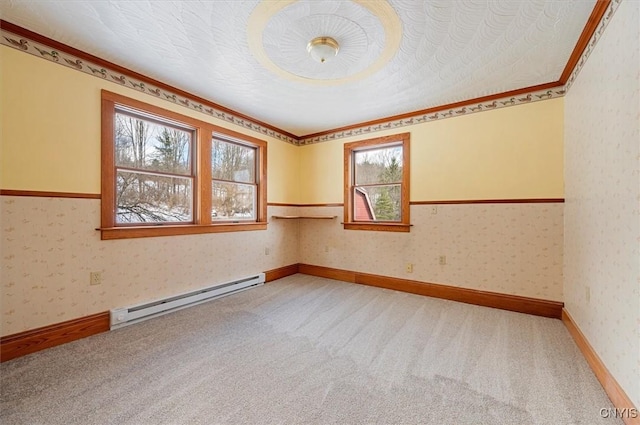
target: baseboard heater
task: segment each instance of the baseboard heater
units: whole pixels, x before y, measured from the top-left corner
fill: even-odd
[[[196,305],[208,301],[255,287],[264,284],[265,280],[265,274],[261,273],[256,275],[237,280],[208,287],[163,299],[124,308],[119,308],[110,310],[110,329],[112,330],[175,311]]]

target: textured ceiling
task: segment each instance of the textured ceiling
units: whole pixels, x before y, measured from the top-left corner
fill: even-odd
[[[558,80],[594,7],[595,0],[362,0],[356,1],[310,0],[124,1],[47,1],[3,0],[0,5],[2,19],[217,103],[297,135],[307,134]],[[341,50],[333,61],[323,64],[316,63],[306,55],[306,44],[315,36],[331,36],[340,42]]]

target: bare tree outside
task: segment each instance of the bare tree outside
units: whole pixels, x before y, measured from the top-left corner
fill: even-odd
[[[192,220],[193,214],[192,142],[193,132],[161,124],[119,111],[115,117],[116,208],[116,222],[122,223],[167,222],[188,222]]]
[[[257,183],[256,176],[256,152],[255,148],[224,140],[214,137],[212,148],[212,220],[256,219],[256,210]]]
[[[387,147],[358,151],[354,155],[355,177],[355,186],[366,194],[373,209],[374,215],[370,220],[383,221],[401,221],[401,190],[403,170],[403,155],[401,146],[391,146]]]

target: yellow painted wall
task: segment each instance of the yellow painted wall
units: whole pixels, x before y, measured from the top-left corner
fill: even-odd
[[[268,202],[279,203],[299,203],[298,199],[300,175],[299,160],[298,162],[299,147],[295,146],[291,144],[278,141],[268,143],[268,160],[267,164],[268,176]]]
[[[300,166],[302,173],[300,188],[300,203],[330,203],[343,202],[343,143],[409,131],[411,135],[411,201],[447,200],[541,198],[563,198],[563,98],[550,100],[441,120],[369,135],[300,147]]]
[[[2,162],[1,168],[3,189],[38,190],[51,191],[100,193],[100,90],[102,82],[98,80],[6,47],[2,46],[3,55],[2,62]]]
[[[407,131],[411,132],[411,201],[430,200],[563,197],[563,98],[431,122],[367,136],[298,147],[265,136],[268,143],[268,202],[295,203],[334,203],[343,201],[343,146],[345,142]],[[190,116],[254,136],[253,132],[179,106],[21,52],[2,46],[2,88],[0,101],[2,105],[2,150],[0,160],[0,180],[4,189],[96,193],[100,192],[100,90],[105,89]]]
[[[344,162],[343,157],[343,144],[341,140],[334,142],[325,142],[312,145],[304,146],[299,147],[299,157],[301,174],[299,202],[303,204],[324,203],[339,203],[343,202],[343,177],[344,173],[343,166]]]
[[[209,116],[101,79],[85,74],[1,45],[1,74],[2,81],[1,100],[2,142],[0,160],[0,179],[3,189],[91,193],[100,193],[100,90],[105,89],[148,103],[262,139],[268,141],[268,202],[294,202],[298,191],[298,172],[297,147],[250,131]]]

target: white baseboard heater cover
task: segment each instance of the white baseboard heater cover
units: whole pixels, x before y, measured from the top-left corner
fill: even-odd
[[[114,309],[110,310],[110,329],[112,330],[175,311],[228,295],[242,291],[264,284],[265,280],[265,274],[261,273],[256,275],[241,279],[204,288],[173,296],[163,299],[128,307]]]

